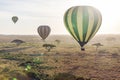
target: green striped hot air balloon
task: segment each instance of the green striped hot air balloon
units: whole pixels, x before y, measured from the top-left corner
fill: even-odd
[[[67,10],[64,16],[64,22],[66,27],[69,32],[80,45],[81,46],[81,50],[85,50],[84,47],[84,46],[96,33],[100,27],[102,21],[102,17],[100,12],[95,8],[90,6],[74,6]]]

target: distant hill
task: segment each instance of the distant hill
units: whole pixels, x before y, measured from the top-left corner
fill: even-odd
[[[91,41],[87,44],[91,44],[99,42],[105,44],[120,44],[120,34],[100,34],[95,36],[90,40]],[[15,39],[19,39],[24,41],[27,42],[41,42],[42,41],[40,36],[36,35],[0,35],[0,42],[10,42]],[[51,42],[56,40],[57,39],[61,41],[61,42],[72,43],[76,43],[76,42],[72,36],[68,35],[51,35],[45,40],[49,42],[50,41]]]

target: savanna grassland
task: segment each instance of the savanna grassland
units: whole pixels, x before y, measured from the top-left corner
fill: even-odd
[[[87,51],[81,51],[79,45],[71,36],[65,35],[54,35],[50,36],[45,40],[47,41],[42,41],[40,37],[35,35],[36,36],[30,35],[0,35],[0,80],[120,80],[120,35],[98,35],[93,38],[85,47]],[[14,44],[16,43],[11,43],[11,41],[17,39],[25,41],[26,42],[19,45]],[[43,48],[43,44],[53,44],[54,46],[48,53],[48,51],[44,46]],[[101,46],[92,45],[98,43],[102,44],[102,46]]]

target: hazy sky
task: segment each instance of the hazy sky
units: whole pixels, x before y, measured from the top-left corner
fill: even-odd
[[[31,35],[38,34],[37,31],[38,26],[43,25],[45,24],[50,26],[52,30],[51,34],[69,34],[64,25],[63,20],[63,16],[66,10],[71,7],[74,6],[87,5],[96,7],[101,12],[102,16],[102,24],[100,29],[97,34],[105,34],[103,33],[113,34],[120,33],[120,7],[119,0],[0,0],[0,34],[19,34],[26,35],[30,34]],[[12,16],[18,16],[19,18],[18,22],[15,24],[11,21]]]

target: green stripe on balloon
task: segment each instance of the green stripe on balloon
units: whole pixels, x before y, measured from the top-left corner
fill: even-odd
[[[66,27],[69,32],[74,38],[75,40],[75,37],[71,31],[70,28],[68,21],[68,16],[69,18],[68,14],[70,10],[71,9],[69,9],[64,16],[64,22],[66,26]]]
[[[76,9],[73,9],[71,19],[72,17],[71,21],[72,19],[72,25],[74,32],[74,33],[77,37],[80,42],[80,39],[77,26],[77,12],[78,8],[74,8]]]
[[[92,36],[97,27],[98,21],[98,16],[96,12],[94,10],[94,23],[91,34],[90,35],[87,41],[88,42]]]
[[[89,20],[89,16],[88,12],[87,7],[84,7],[83,10],[83,24],[82,22],[83,26],[83,42],[85,42],[86,35],[87,33]]]

